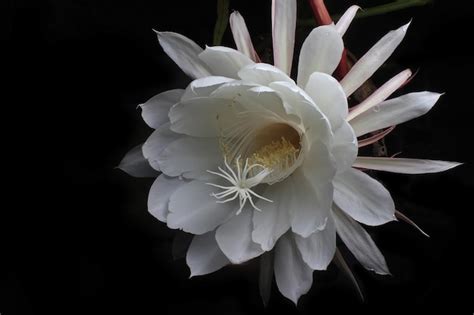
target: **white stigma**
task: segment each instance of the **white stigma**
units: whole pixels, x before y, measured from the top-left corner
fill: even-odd
[[[207,184],[221,189],[224,191],[210,194],[217,199],[216,203],[225,203],[239,198],[239,204],[240,206],[236,213],[236,215],[240,214],[247,201],[248,200],[254,209],[258,211],[262,211],[254,204],[253,197],[255,197],[270,202],[274,202],[254,192],[252,188],[261,183],[263,179],[271,173],[269,169],[260,164],[254,164],[250,166],[248,164],[248,160],[247,158],[245,164],[242,170],[240,163],[239,164],[240,156],[236,160],[236,172],[231,168],[226,159],[224,161],[227,171],[220,167],[218,167],[220,172],[217,172],[206,170],[210,173],[226,179],[232,186],[225,186],[212,183],[207,183]],[[262,168],[262,170],[252,177],[248,177],[250,171],[256,167]],[[221,200],[227,197],[227,199]]]

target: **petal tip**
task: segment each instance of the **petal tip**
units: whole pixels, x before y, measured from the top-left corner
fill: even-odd
[[[387,266],[386,268],[379,270],[372,269],[371,271],[372,271],[378,275],[385,276],[393,276],[393,275],[389,270]]]
[[[403,32],[407,32],[407,31],[413,20],[413,19],[414,18],[410,19],[410,21],[401,27],[401,29]]]
[[[317,228],[313,228],[308,230],[301,230],[295,229],[292,225],[291,230],[292,232],[304,238],[308,238],[311,234],[317,231],[319,230]]]
[[[237,10],[232,10],[234,11],[230,14],[230,18],[236,17],[240,17],[241,15],[239,11]]]

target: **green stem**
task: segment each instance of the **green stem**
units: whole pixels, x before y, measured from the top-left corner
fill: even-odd
[[[217,0],[217,18],[214,30],[213,41],[213,45],[217,46],[221,44],[223,36],[227,28],[229,17],[229,0]]]
[[[398,0],[391,3],[376,6],[362,10],[357,13],[356,18],[362,18],[384,14],[412,7],[419,6],[423,6],[427,4],[432,2],[434,0]],[[314,26],[315,24],[314,20],[310,19],[299,20],[299,25],[304,26]],[[338,20],[341,15],[340,14],[332,16],[334,20]]]
[[[362,10],[357,16],[359,18],[367,17],[384,14],[404,9],[417,6],[423,6],[433,1],[431,0],[398,0],[394,2],[370,8],[366,10]]]

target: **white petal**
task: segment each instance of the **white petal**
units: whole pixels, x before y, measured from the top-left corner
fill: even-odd
[[[331,127],[329,121],[319,108],[304,90],[297,86],[288,82],[280,81],[271,83],[270,87],[279,93],[280,97],[287,106],[284,106],[288,113],[298,116],[302,122],[304,126],[305,133],[310,143],[318,139],[325,143],[329,143],[332,135],[331,132]]]
[[[210,76],[198,79],[191,82],[186,89],[180,101],[186,101],[193,98],[202,97],[207,97],[215,90],[220,86],[225,83],[233,81],[233,79],[219,76]]]
[[[332,155],[325,144],[318,140],[313,143],[309,152],[301,168],[301,170],[304,175],[311,183],[315,191],[317,199],[313,207],[316,208],[322,217],[326,217],[327,213],[329,212],[333,197],[333,186],[332,182],[336,172],[336,166]]]
[[[200,179],[205,180],[213,177],[206,170],[214,170],[223,163],[223,158],[216,138],[197,138],[184,136],[171,143],[161,152],[157,158],[157,162],[162,172],[169,176],[181,176],[192,179]]]
[[[162,125],[169,121],[168,114],[171,107],[179,101],[185,90],[179,89],[174,90],[170,90],[159,94],[153,97],[143,104],[140,105],[142,112],[142,116],[144,121],[152,128],[156,129]]]
[[[163,222],[165,222],[169,212],[168,209],[168,205],[171,195],[179,188],[187,182],[177,177],[169,177],[163,174],[161,174],[154,182],[151,187],[149,192],[148,199],[148,210],[154,217]]]
[[[200,60],[198,56],[203,50],[202,48],[198,46],[195,42],[180,34],[171,32],[156,32],[161,46],[170,58],[190,77],[194,79],[211,75],[209,69],[204,62]]]
[[[292,176],[284,181],[292,181],[287,184],[293,186],[293,192],[291,198],[294,199],[290,210],[292,231],[304,237],[307,237],[317,230],[323,230],[326,224],[332,202],[333,194],[332,180],[335,173],[335,167],[327,148],[322,142],[317,141],[312,145],[311,150],[306,157],[302,167],[295,171]]]
[[[263,63],[256,64],[250,65],[239,71],[238,75],[243,81],[255,83],[262,85],[268,85],[273,82],[278,81],[284,81],[289,82],[294,84],[293,80],[281,70],[271,65]]]
[[[337,233],[348,248],[360,263],[367,269],[375,272],[378,274],[385,275],[390,274],[389,270],[384,257],[373,241],[369,234],[363,229],[361,225],[346,215],[339,209],[335,207],[333,212]]]
[[[353,130],[349,123],[344,121],[340,127],[335,131],[333,140],[333,144],[331,152],[335,159],[337,167],[337,173],[341,173],[350,168],[351,168],[357,156],[358,152],[358,144],[357,139]]]
[[[317,105],[328,118],[334,131],[339,128],[347,116],[348,114],[348,104],[346,96],[341,86],[337,80],[328,74],[320,72],[314,72],[310,77],[304,89]]]
[[[408,70],[403,71],[394,77],[379,88],[374,92],[360,104],[352,108],[347,118],[348,122],[349,121],[384,101],[393,93],[405,84],[411,76],[412,74],[411,70],[407,69]]]
[[[191,273],[190,277],[208,274],[216,271],[229,264],[230,262],[217,245],[215,238],[215,231],[200,235],[194,236],[186,255],[186,262],[190,269]]]
[[[237,264],[247,261],[258,256],[263,253],[263,251],[260,246],[252,241],[252,210],[248,208],[244,209],[239,215],[235,215],[229,220],[219,227],[216,232],[216,239],[219,246],[224,253],[231,262]]]
[[[277,118],[286,121],[290,120],[294,122],[299,122],[299,117],[291,114],[291,108],[286,107],[288,104],[284,103],[282,99],[278,93],[273,89],[269,87],[262,86],[258,86],[250,89],[241,95],[237,98],[235,100],[239,102],[251,110],[255,110],[257,106],[260,107],[271,112],[276,115]]]
[[[221,46],[209,47],[207,46],[205,50],[198,56],[203,62],[207,64],[210,69],[212,74],[218,76],[222,76],[230,78],[238,78],[237,74],[239,70],[248,65],[254,63],[251,59],[240,52],[236,50],[229,48]]]
[[[259,84],[240,80],[234,80],[234,81],[226,83],[216,89],[210,96],[214,98],[220,98],[228,100],[232,100],[234,99],[244,92],[245,92],[252,88],[261,86]]]
[[[157,172],[150,165],[147,159],[143,156],[142,149],[143,143],[131,149],[128,153],[127,151],[126,155],[123,158],[118,166],[118,168],[130,175],[136,177],[157,177]]]
[[[298,67],[298,77],[297,82],[300,87],[305,87],[312,73],[316,71],[325,73],[332,74],[340,62],[344,47],[341,36],[333,25],[326,25],[315,28],[305,40],[301,49]]]
[[[360,136],[368,133],[374,131],[402,123],[423,115],[429,111],[433,107],[440,97],[441,94],[429,92],[417,92],[408,94],[392,99],[386,101],[361,114],[350,121],[350,123],[357,136]]]
[[[275,66],[279,68],[286,73],[290,75],[293,58],[297,13],[297,5],[296,0],[272,0],[272,34],[273,42],[274,62]]]
[[[296,206],[295,202],[296,200],[290,195],[294,192],[290,182],[285,181],[268,186],[263,196],[273,201],[272,203],[264,200],[259,200],[256,206],[263,211],[254,211],[253,218],[253,224],[254,228],[252,234],[253,241],[261,245],[263,250],[268,251],[272,249],[279,237],[285,233],[290,228],[289,214],[291,207]]]
[[[421,174],[442,172],[458,166],[462,164],[457,162],[440,161],[436,160],[413,159],[403,158],[390,158],[368,157],[358,157],[353,166],[359,168],[383,171],[406,174]]]
[[[292,185],[293,190],[291,196],[285,196],[291,199],[290,218],[292,231],[306,238],[317,230],[323,230],[326,224],[332,201],[332,178],[324,180],[317,179],[313,179],[320,174],[302,170],[304,169],[300,168],[285,180],[285,184],[288,180],[288,185]],[[306,169],[311,170],[308,166]]]
[[[164,124],[154,131],[145,142],[142,148],[143,155],[148,161],[151,166],[156,170],[160,170],[158,163],[158,158],[161,153],[169,144],[183,136],[170,130],[170,122]]]
[[[312,286],[313,271],[303,260],[300,253],[297,248],[294,240],[290,233],[288,233],[280,238],[276,246],[274,266],[275,277],[278,288],[281,293],[296,304],[300,296],[308,292]]]
[[[168,227],[175,229],[181,229],[189,233],[200,235],[213,230],[218,226],[224,222],[231,216],[233,216],[236,210],[236,205],[229,202],[221,204],[216,202],[216,199],[210,195],[216,189],[203,182],[194,180],[182,186],[175,191],[170,198],[169,207],[170,212],[167,218]]]
[[[259,63],[259,58],[255,50],[247,27],[244,19],[240,13],[235,10],[230,16],[229,20],[231,29],[233,36],[235,42],[238,50],[247,56],[252,60]]]
[[[336,231],[332,215],[330,215],[324,230],[315,232],[308,237],[304,238],[294,233],[296,244],[303,259],[309,267],[315,270],[326,270],[333,258],[336,250]]]
[[[395,205],[387,189],[377,181],[361,171],[354,169],[350,169],[345,172],[337,175],[334,179],[334,202],[345,212],[358,221],[365,224],[373,226],[380,225],[395,220]]]
[[[299,118],[291,113],[291,107],[287,107],[285,103],[278,92],[272,88],[252,83],[248,83],[241,81],[235,81],[223,85],[217,89],[212,93],[212,97],[222,98],[226,98],[226,106],[223,108],[232,108],[236,111],[249,111],[253,113],[253,116],[260,120],[285,121],[290,120],[299,122]],[[235,118],[234,121],[229,121],[229,124],[235,122]]]
[[[349,96],[354,92],[377,71],[380,66],[388,59],[403,39],[410,23],[409,23],[396,30],[390,32],[381,39],[360,59],[354,65],[347,74],[341,81],[341,84],[345,91],[347,96]]]
[[[186,100],[179,103],[172,107],[170,111],[169,116],[171,123],[171,129],[175,132],[197,137],[214,137],[220,135],[219,122],[219,117],[224,115],[224,112],[228,111],[228,106],[231,102],[230,100],[219,98],[199,97]]]
[[[347,9],[343,15],[338,21],[336,25],[336,28],[339,33],[343,36],[347,30],[355,16],[358,10],[362,8],[356,5],[353,5]]]

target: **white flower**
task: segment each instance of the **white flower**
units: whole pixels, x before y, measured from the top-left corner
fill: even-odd
[[[344,48],[342,37],[358,8],[352,6],[336,25],[321,26],[314,29],[305,40],[299,58],[297,82],[290,78],[293,57],[296,8],[296,0],[274,0],[272,9],[274,66],[261,62],[253,47],[245,22],[238,12],[231,14],[230,23],[238,50],[225,47],[207,47],[203,49],[186,37],[172,32],[158,32],[158,40],[165,51],[194,81],[184,90],[172,90],[157,95],[141,106],[144,121],[155,130],[142,147],[143,157],[136,147],[122,161],[121,168],[135,176],[146,176],[144,157],[154,170],[162,172],[151,187],[148,203],[150,213],[174,229],[181,229],[195,235],[187,254],[187,262],[193,276],[214,272],[229,263],[242,263],[275,248],[274,273],[280,292],[294,302],[311,288],[313,270],[325,270],[336,254],[336,232],[363,266],[380,274],[389,274],[384,257],[359,223],[375,226],[395,220],[395,205],[389,193],[379,182],[358,169],[368,169],[413,174],[444,171],[457,165],[449,162],[391,158],[357,157],[358,147],[373,143],[392,130],[387,129],[374,136],[357,141],[357,137],[396,125],[424,114],[435,104],[441,94],[427,92],[413,93],[385,101],[410,78],[411,72],[407,70],[394,77],[349,113],[347,98],[355,91],[385,62],[402,40],[409,24],[387,34],[366,53],[340,82],[331,76],[338,65]]]

